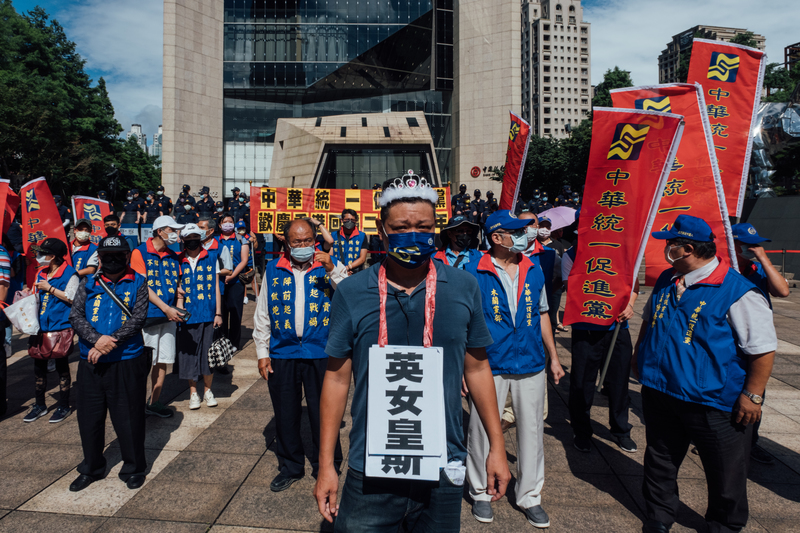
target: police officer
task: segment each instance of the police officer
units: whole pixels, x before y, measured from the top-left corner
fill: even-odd
[[[139,223],[140,219],[140,212],[141,210],[140,199],[137,198],[138,194],[138,189],[132,189],[127,192],[126,201],[123,205],[124,216],[123,217],[123,222],[128,223]]]
[[[543,212],[554,207],[548,200],[548,195],[546,191],[543,191],[541,197],[541,201],[535,209],[535,213],[538,214]]]
[[[199,202],[196,203],[196,211],[199,216],[210,216],[214,212],[214,208],[215,204],[210,195],[210,190],[208,186],[203,186],[200,191],[202,198]]]
[[[473,194],[474,196],[471,202],[470,210],[470,221],[474,222],[478,222],[481,220],[482,214],[485,208],[485,202],[481,198],[481,192],[479,189],[475,189]]]
[[[467,192],[466,184],[461,184],[459,187],[459,193],[455,195],[451,198],[451,206],[453,210],[453,216],[457,216],[460,215],[465,216],[467,215],[466,210],[468,209],[470,201],[470,197]]]
[[[647,429],[643,489],[645,504],[645,532],[667,532],[675,520],[679,503],[677,474],[691,441],[696,446],[703,465],[708,486],[708,506],[705,516],[710,532],[739,532],[748,522],[747,477],[753,424],[760,420],[764,390],[772,370],[777,340],[770,308],[763,294],[751,282],[716,258],[715,234],[704,220],[684,214],[678,216],[670,230],[653,232],[652,237],[666,241],[664,256],[671,267],[660,275],[643,312],[643,321],[631,366],[642,385],[642,406]]]
[[[145,206],[144,209],[145,214],[145,218],[144,222],[148,224],[152,224],[158,217],[162,215],[161,208],[160,204],[156,202],[155,195],[153,191],[148,191],[147,193]]]
[[[229,205],[229,209],[231,209],[237,205],[238,205],[238,197],[240,193],[240,189],[238,187],[234,187],[231,191],[233,195],[230,201]]]
[[[187,204],[191,205],[193,209],[196,207],[196,202],[194,198],[191,193],[191,187],[187,184],[185,184],[182,189],[183,194]]]
[[[224,211],[224,207],[222,202],[218,201],[215,205],[215,209],[213,215],[212,213],[211,218],[215,223],[215,227],[219,227]]]
[[[173,204],[171,198],[165,195],[165,190],[163,185],[159,185],[156,192],[157,197],[157,201],[160,205],[160,209],[163,215],[170,215],[173,208]]]
[[[236,221],[244,221],[247,227],[249,233],[250,219],[250,204],[249,199],[246,194],[242,193],[239,196],[239,206]]]
[[[184,225],[189,223],[190,218],[186,206],[186,199],[184,196],[180,196],[178,199],[174,209],[175,218],[178,224]]]
[[[97,197],[101,200],[108,201],[109,208],[110,210],[110,214],[115,214],[116,212],[114,207],[113,202],[112,202],[108,200],[106,191],[102,190],[97,192]]]
[[[63,205],[61,195],[54,195],[53,197],[57,206],[61,220],[66,232],[69,233],[69,226],[72,222],[71,211],[70,209]]]

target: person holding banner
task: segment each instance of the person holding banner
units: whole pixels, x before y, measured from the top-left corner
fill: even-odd
[[[478,261],[483,254],[477,250],[478,244],[477,236],[479,229],[478,224],[469,220],[464,216],[458,216],[450,219],[447,225],[442,228],[440,233],[442,245],[439,251],[434,255],[435,259],[447,265],[463,270],[470,262]]]
[[[447,533],[460,531],[460,518],[467,454],[463,442],[461,385],[462,379],[472,391],[472,401],[489,434],[490,448],[486,461],[486,487],[491,499],[501,499],[510,478],[492,378],[484,347],[492,343],[481,309],[480,292],[475,278],[432,259],[434,244],[436,192],[419,177],[411,174],[384,183],[377,226],[389,258],[339,283],[333,299],[329,339],[325,352],[329,355],[320,404],[321,427],[320,470],[314,493],[322,515],[339,532],[397,531],[403,523],[407,531]],[[413,456],[389,458],[396,466],[382,469],[386,478],[365,476],[368,453],[367,400],[370,351],[385,346],[442,347],[444,418],[437,427],[445,428],[447,453],[435,467],[436,482],[413,479]],[[339,499],[339,480],[334,463],[334,452],[348,398],[352,371],[355,381],[350,438],[349,470]]]
[[[335,258],[346,266],[349,275],[358,272],[366,261],[368,243],[366,234],[358,230],[358,213],[352,209],[343,209],[341,216],[341,229],[334,231],[331,235],[333,239],[332,248],[332,253]]]
[[[652,233],[653,238],[666,241],[663,255],[671,266],[659,276],[643,312],[643,321],[632,362],[632,369],[642,385],[642,402],[646,428],[647,448],[645,453],[643,491],[646,507],[644,532],[667,532],[675,519],[679,504],[677,474],[691,441],[697,447],[708,483],[708,506],[705,517],[711,532],[736,532],[744,528],[748,522],[747,476],[753,424],[760,420],[764,391],[772,369],[777,342],[771,310],[764,295],[742,275],[720,262],[716,254],[715,236],[705,220],[688,215],[679,215],[669,230]]]
[[[481,294],[483,314],[495,342],[486,348],[494,380],[498,405],[504,405],[510,390],[517,424],[518,451],[516,501],[530,523],[538,528],[547,528],[551,521],[541,505],[541,492],[544,482],[543,416],[547,372],[557,385],[563,373],[556,350],[549,321],[544,275],[541,269],[523,253],[528,246],[527,227],[535,217],[528,220],[516,218],[507,210],[499,210],[488,218],[485,229],[489,236],[491,248],[478,262],[468,264],[467,271],[477,279]],[[480,522],[487,523],[494,521],[490,502],[493,496],[487,491],[485,466],[489,442],[480,417],[471,409],[468,443],[467,478],[473,503],[472,515]]]
[[[71,253],[73,265],[78,275],[82,278],[95,273],[98,265],[97,246],[91,242],[92,230],[92,222],[85,218],[81,218],[76,224],[73,232],[75,239],[72,243],[72,248]]]

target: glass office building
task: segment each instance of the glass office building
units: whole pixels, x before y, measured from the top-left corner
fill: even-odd
[[[277,120],[282,118],[410,111],[423,111],[433,138],[441,180],[447,183],[452,177],[451,103],[453,86],[453,0],[225,0],[224,49],[224,191],[247,183],[262,184],[268,179]],[[370,153],[370,168],[393,168],[398,165],[396,155],[383,149]],[[353,160],[343,155],[335,160],[353,166]]]

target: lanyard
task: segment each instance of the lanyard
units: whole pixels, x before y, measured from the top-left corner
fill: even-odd
[[[435,312],[435,300],[437,276],[436,270],[433,260],[429,260],[429,269],[426,277],[425,318],[423,338],[424,347],[428,348],[432,346],[432,336],[433,320]],[[381,264],[379,271],[379,288],[380,308],[379,333],[378,346],[385,347],[388,343],[388,334],[386,314],[387,288],[387,282],[385,265]]]

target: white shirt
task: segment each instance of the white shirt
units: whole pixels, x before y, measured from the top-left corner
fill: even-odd
[[[777,338],[773,322],[773,314],[765,297],[758,291],[750,290],[730,306],[726,317],[737,338],[737,345],[745,354],[753,355],[766,353],[777,350]],[[706,278],[719,266],[719,260],[715,258],[706,265],[684,275],[684,285],[688,288]],[[644,322],[650,322],[652,292],[645,306],[642,317]],[[676,273],[671,279],[675,280],[681,275]]]
[[[259,360],[269,358],[269,349],[271,334],[271,324],[268,295],[269,289],[267,276],[262,281],[262,287],[258,297],[254,320],[254,329],[252,335],[256,348],[257,357]],[[295,314],[295,333],[301,339],[305,321],[305,293],[301,290],[295,290],[294,308]],[[329,274],[331,284],[335,290],[337,284],[347,277],[346,267],[342,262],[338,262]],[[295,287],[304,287],[304,278],[313,263],[309,262],[302,269],[292,261],[292,271],[294,278]]]
[[[93,267],[99,267],[98,254],[96,250],[90,257],[87,262],[84,268]],[[72,252],[73,254],[79,250],[83,245],[74,245],[73,243]]]

